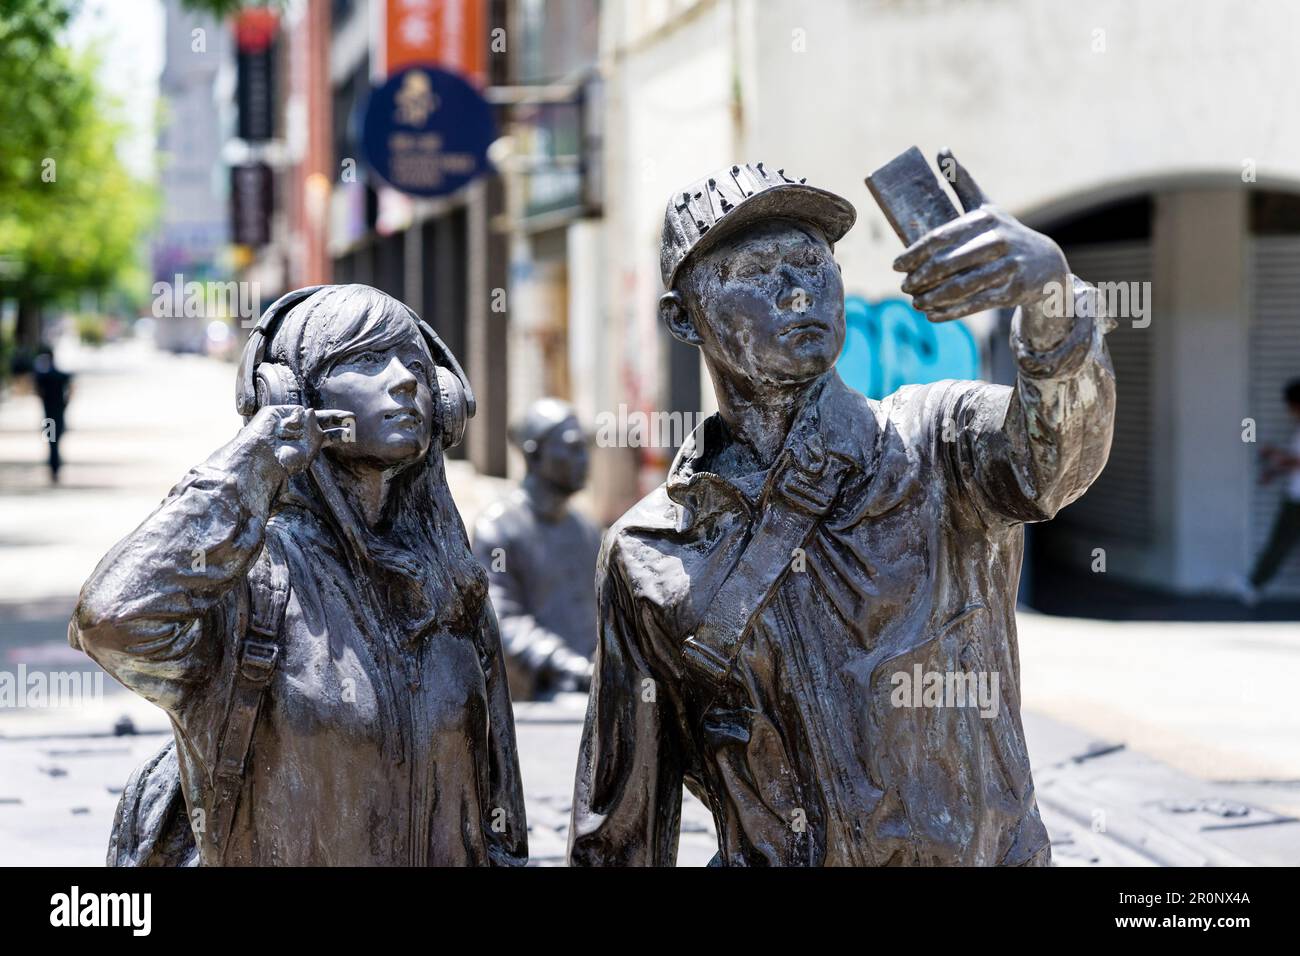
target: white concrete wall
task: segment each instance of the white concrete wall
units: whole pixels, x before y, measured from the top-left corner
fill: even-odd
[[[607,252],[611,276],[610,313],[623,332],[608,359],[630,372],[620,382],[622,389],[604,404],[613,412],[619,402],[649,401],[649,409],[663,408],[658,385],[664,377],[665,359],[657,316],[657,300],[662,291],[658,254],[666,202],[672,193],[732,161],[736,151],[736,122],[732,81],[736,63],[732,7],[724,2],[677,4],[685,13],[675,19],[653,21],[654,31],[632,15],[618,47],[606,63],[613,112],[607,134]],[[629,4],[622,12],[631,14],[641,8]],[[706,375],[702,390],[709,392]],[[711,403],[711,392],[701,402]]]
[[[1110,196],[1184,183],[1194,186],[1239,184],[1244,163],[1253,163],[1259,186],[1300,186],[1300,124],[1287,122],[1300,98],[1300,71],[1293,68],[1292,38],[1300,34],[1300,5],[1281,0],[1236,4],[1207,0],[1100,1],[1081,4],[996,0],[660,0],[654,3],[613,0],[605,5],[605,68],[611,82],[607,222],[611,267],[620,277],[611,292],[611,313],[623,317],[628,335],[620,357],[648,370],[658,362],[654,301],[658,294],[657,247],[664,203],[673,190],[732,161],[762,159],[843,194],[859,208],[859,223],[838,246],[848,291],[874,296],[896,293],[898,276],[889,267],[900,246],[863,185],[865,175],[913,143],[929,155],[949,145],[996,201],[1021,216],[1090,205]]]
[[[863,186],[863,176],[914,143],[931,157],[942,146],[950,146],[995,201],[1019,214],[1175,176],[1233,177],[1239,182],[1243,161],[1254,160],[1261,185],[1273,181],[1300,182],[1300,125],[1290,121],[1300,100],[1300,70],[1294,69],[1294,39],[1300,32],[1300,5],[1282,0],[1230,4],[1212,0],[1091,0],[1087,3],[1030,2],[1026,0],[816,0],[737,0],[751,32],[754,62],[746,66],[744,155],[784,166],[848,197],[859,208],[859,224],[839,246],[848,288],[872,295],[896,290],[890,265],[899,245]]]

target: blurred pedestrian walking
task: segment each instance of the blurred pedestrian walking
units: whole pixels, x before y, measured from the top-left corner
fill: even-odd
[[[58,483],[61,464],[59,445],[65,427],[65,414],[72,392],[72,375],[57,368],[54,362],[53,350],[47,345],[41,345],[33,362],[33,375],[35,389],[43,404],[44,416],[42,423],[42,433],[49,445],[49,466],[52,483]]]
[[[1267,544],[1258,557],[1242,594],[1244,601],[1252,605],[1257,601],[1259,592],[1274,576],[1296,544],[1300,542],[1300,378],[1292,380],[1285,386],[1283,396],[1293,420],[1297,423],[1289,448],[1265,446],[1260,450],[1266,468],[1261,476],[1261,483],[1266,484],[1279,477],[1285,477],[1286,484]]]

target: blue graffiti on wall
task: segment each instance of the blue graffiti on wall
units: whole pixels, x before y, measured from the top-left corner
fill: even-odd
[[[979,350],[972,333],[959,321],[934,324],[903,299],[888,299],[873,303],[855,295],[847,297],[845,305],[847,333],[844,347],[837,361],[838,373],[847,384],[874,399],[880,399],[906,384],[923,384],[949,378],[974,379],[979,374]]]

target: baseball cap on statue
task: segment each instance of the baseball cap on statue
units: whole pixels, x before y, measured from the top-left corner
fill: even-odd
[[[661,247],[661,272],[665,287],[671,290],[679,267],[692,255],[704,252],[745,226],[764,219],[785,218],[807,222],[819,228],[831,243],[838,241],[853,226],[857,212],[849,201],[833,193],[807,184],[805,179],[793,179],[782,169],[772,170],[761,163],[733,165],[673,194],[667,205]]]

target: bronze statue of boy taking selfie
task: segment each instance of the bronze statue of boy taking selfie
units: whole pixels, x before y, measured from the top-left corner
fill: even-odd
[[[730,167],[672,196],[663,236],[661,317],[676,338],[701,348],[720,407],[683,445],[665,483],[623,516],[607,534],[598,567],[600,638],[575,787],[569,858],[574,865],[671,865],[675,859],[683,782],[711,808],[719,836],[718,865],[1045,865],[1051,848],[1036,805],[1021,720],[1015,611],[1024,523],[1046,520],[1082,494],[1106,463],[1113,423],[1114,379],[1103,338],[1107,322],[1092,309],[1052,310],[1050,289],[1088,297],[1055,244],[989,203],[964,169],[952,162],[963,215],[917,238],[895,262],[918,309],[940,322],[992,308],[1017,307],[1011,338],[1019,372],[1014,387],[953,380],[905,387],[878,403],[846,387],[834,369],[845,339],[844,288],[832,248],[857,217],[849,201],[759,164]],[[993,708],[897,691],[901,674],[946,686],[996,674],[1001,698]]]

